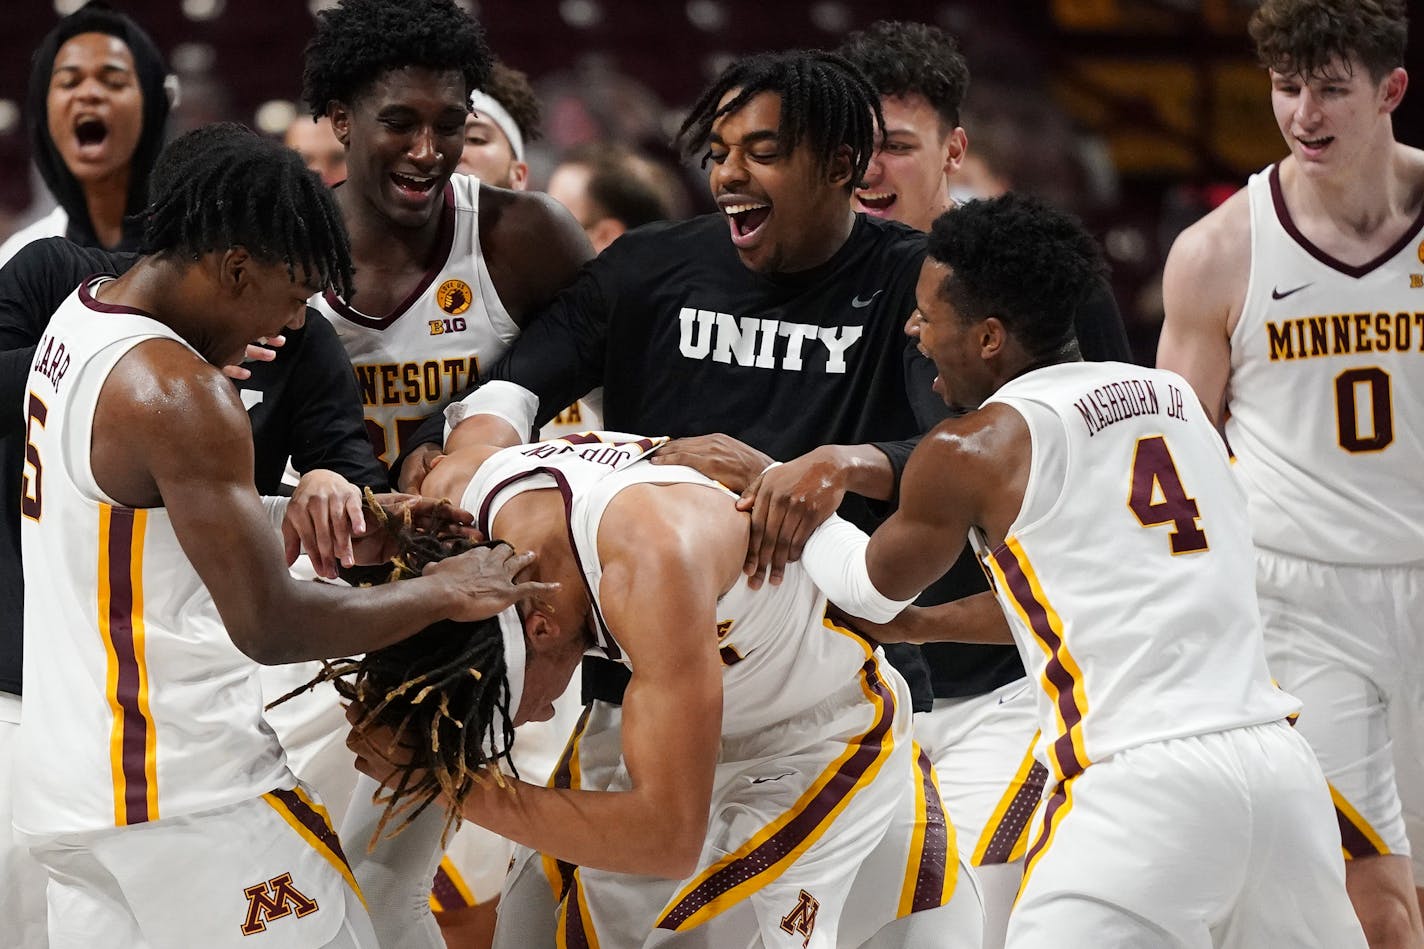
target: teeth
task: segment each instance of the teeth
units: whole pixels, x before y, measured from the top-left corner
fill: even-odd
[[[875,192],[861,191],[856,195],[863,200],[883,200],[895,197],[895,192]]]
[[[723,208],[725,214],[729,215],[733,215],[759,209],[765,208],[769,206],[765,204],[750,203],[746,204],[728,205]]]

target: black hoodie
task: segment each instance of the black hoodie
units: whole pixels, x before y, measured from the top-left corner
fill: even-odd
[[[146,205],[149,175],[163,144],[169,104],[164,84],[168,70],[164,58],[151,37],[132,20],[101,2],[93,2],[63,19],[47,35],[34,54],[27,96],[27,122],[34,160],[48,188],[69,217],[66,237],[84,246],[101,247],[91,222],[82,186],[66,166],[48,131],[47,98],[55,58],[61,46],[75,36],[86,33],[102,33],[122,39],[132,54],[143,102],[142,129],[132,160],[121,242],[109,250],[138,251],[142,236],[142,222],[137,213]]]

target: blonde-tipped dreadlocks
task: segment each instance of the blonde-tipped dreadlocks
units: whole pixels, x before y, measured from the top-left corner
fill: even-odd
[[[400,642],[355,658],[323,663],[323,670],[309,683],[271,703],[276,705],[330,680],[343,698],[359,704],[364,713],[354,727],[359,736],[377,725],[393,728],[400,744],[389,756],[396,772],[383,789],[385,806],[372,845],[394,820],[391,837],[400,832],[442,796],[448,811],[441,844],[458,821],[462,801],[477,784],[492,781],[502,786],[501,760],[518,776],[510,757],[514,731],[504,644],[498,618],[469,623],[441,621]],[[459,535],[436,535],[417,530],[410,522],[391,519],[368,499],[367,511],[396,536],[401,547],[385,583],[420,575],[426,565],[483,545]]]

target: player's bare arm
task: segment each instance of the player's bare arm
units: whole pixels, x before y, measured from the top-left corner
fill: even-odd
[[[1186,378],[1219,428],[1224,422],[1227,383],[1231,366],[1230,336],[1241,313],[1248,287],[1251,254],[1249,204],[1244,189],[1178,236],[1168,256],[1163,277],[1164,322],[1157,351],[1157,366],[1175,371]]]
[[[872,445],[824,445],[794,460],[772,467],[772,458],[723,433],[671,440],[651,460],[656,464],[676,464],[690,466],[741,494],[737,508],[751,513],[751,526],[744,570],[756,588],[767,578],[775,585],[782,579],[786,564],[799,560],[809,535],[836,511],[848,491],[881,501],[891,498],[894,490],[894,471],[886,455]]]
[[[518,192],[481,185],[480,191],[480,224],[482,245],[491,276],[500,298],[516,323],[521,326],[552,300],[559,290],[571,283],[579,267],[594,256],[587,235],[565,208],[541,192]]]
[[[514,575],[533,559],[502,546],[478,558],[457,557],[415,581],[356,591],[296,581],[288,573],[276,531],[251,482],[252,448],[246,416],[229,382],[216,369],[176,342],[156,340],[139,344],[121,359],[106,381],[95,418],[93,468],[100,489],[120,504],[136,507],[164,506],[184,551],[209,590],[234,643],[256,661],[271,664],[350,655],[399,641],[441,618],[485,618],[511,603],[548,591],[548,584],[514,582]]]
[[[1015,641],[1002,610],[992,590],[977,594],[930,607],[911,606],[902,611],[896,618],[885,624],[877,624],[858,618],[846,618],[852,627],[880,643],[900,642],[918,644],[941,642],[1012,645]]]
[[[722,669],[716,635],[716,600],[738,578],[746,524],[725,496],[704,486],[630,486],[613,499],[603,518],[598,547],[603,569],[601,594],[604,616],[635,670],[623,706],[623,754],[633,788],[616,792],[573,791],[518,784],[514,795],[493,786],[477,787],[464,806],[465,817],[520,843],[577,864],[611,871],[679,878],[693,870],[703,843],[721,727]]]
[[[968,415],[941,423],[915,448],[902,476],[899,509],[873,533],[866,551],[867,572],[874,587],[892,600],[913,598],[948,570],[962,552],[972,526],[982,530],[991,546],[1001,543],[1021,506],[1031,461],[1031,445],[1026,423],[1016,411],[1002,404],[991,404]]]

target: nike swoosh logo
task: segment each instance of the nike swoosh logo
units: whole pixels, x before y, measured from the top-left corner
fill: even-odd
[[[770,777],[754,778],[750,779],[750,784],[758,784],[781,780],[794,774],[796,772],[788,772],[786,773]]]
[[[1313,282],[1311,282],[1283,292],[1273,287],[1272,294],[1272,300],[1281,300],[1313,285]]]
[[[854,297],[851,303],[852,308],[863,308],[869,306],[882,291],[878,289],[867,298],[863,299],[858,296]]]

